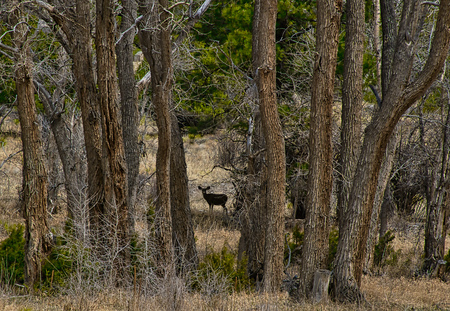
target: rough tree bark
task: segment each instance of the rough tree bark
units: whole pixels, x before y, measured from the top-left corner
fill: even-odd
[[[116,46],[117,62],[117,71],[119,79],[120,98],[120,102],[122,121],[122,131],[128,174],[128,216],[130,235],[134,234],[134,208],[136,200],[139,170],[139,161],[140,155],[138,141],[139,112],[138,112],[136,84],[134,76],[133,61],[133,43],[135,35],[135,30],[131,27],[134,23],[137,13],[137,4],[135,0],[122,0],[121,22],[119,28],[119,40]]]
[[[281,125],[277,110],[276,91],[276,63],[275,30],[277,11],[277,0],[266,1],[256,0],[253,27],[253,67],[258,93],[258,98],[261,115],[263,133],[266,145],[267,181],[267,200],[266,231],[264,257],[264,268],[263,289],[266,293],[280,291],[283,266],[284,224],[285,192],[285,164],[284,141]]]
[[[346,5],[347,19],[344,60],[344,67],[342,115],[341,148],[341,154],[340,165],[342,181],[339,181],[338,206],[339,234],[338,249],[335,259],[334,277],[336,280],[347,277],[349,266],[345,263],[351,260],[351,253],[348,247],[349,243],[344,238],[349,236],[341,233],[345,230],[351,230],[347,225],[349,221],[348,216],[348,210],[349,194],[351,187],[351,183],[355,171],[361,144],[361,126],[363,67],[364,23],[365,3],[358,0],[347,0]]]
[[[167,0],[150,0],[140,4],[140,11],[145,17],[139,25],[139,38],[142,45],[143,54],[149,63],[151,72],[152,101],[155,108],[158,131],[158,149],[156,159],[157,198],[155,216],[155,232],[157,241],[158,253],[158,258],[161,268],[165,268],[172,264],[173,256],[172,229],[170,186],[170,165],[171,143],[171,119],[170,108],[172,96],[173,70],[171,56],[171,20]]]
[[[341,148],[339,165],[340,173],[337,181],[338,191],[338,203],[337,207],[338,213],[339,227],[342,228],[342,222],[346,221],[345,217],[348,204],[348,196],[360,149],[361,141],[362,88],[363,84],[363,63],[364,29],[365,25],[364,20],[365,7],[364,2],[356,0],[348,0],[346,3],[347,21],[345,43],[344,64],[342,96],[341,137]]]
[[[341,12],[343,4],[341,0],[331,1],[317,0],[317,9],[316,57],[314,67],[312,86],[311,109],[311,121],[309,142],[310,150],[310,168],[308,180],[308,192],[305,225],[305,237],[302,251],[303,255],[302,265],[300,269],[300,282],[299,293],[300,297],[310,297],[313,285],[314,274],[317,269],[326,268],[329,245],[329,217],[332,186],[332,168],[331,123],[334,89],[335,73],[337,60],[338,40]]]
[[[19,115],[23,153],[23,171],[21,207],[25,221],[25,283],[33,291],[33,284],[37,281],[41,271],[41,265],[50,252],[53,244],[52,235],[47,223],[47,192],[48,180],[45,166],[43,146],[35,104],[32,71],[32,59],[30,43],[28,36],[29,31],[27,23],[22,14],[23,8],[18,2],[15,9],[9,16],[10,24],[13,29],[13,43],[15,50],[15,63],[14,70],[17,95],[17,108]]]
[[[172,122],[171,141],[172,142],[170,160],[170,176],[172,227],[173,232],[172,241],[174,248],[178,273],[181,274],[196,269],[198,265],[198,256],[196,246],[191,211],[190,206],[188,180],[186,162],[182,136],[176,116],[173,112],[171,115]]]
[[[101,113],[102,127],[102,162],[104,182],[105,208],[102,221],[103,228],[108,228],[105,232],[110,251],[117,252],[120,256],[114,256],[111,269],[116,269],[119,276],[118,280],[126,274],[130,261],[130,242],[128,214],[128,194],[127,171],[118,100],[118,90],[116,68],[115,39],[115,17],[113,13],[114,3],[110,0],[96,0],[96,35],[95,39],[97,66],[98,101]]]

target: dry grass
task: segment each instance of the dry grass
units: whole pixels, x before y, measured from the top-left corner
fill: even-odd
[[[180,279],[162,280],[160,286],[155,291],[136,295],[132,287],[128,289],[105,288],[101,291],[88,291],[69,292],[64,295],[48,296],[44,294],[19,296],[8,288],[0,285],[0,310],[146,310],[314,310],[450,310],[450,284],[435,279],[413,278],[413,272],[420,264],[423,245],[423,224],[402,221],[396,218],[391,225],[397,229],[393,248],[402,250],[398,266],[384,268],[375,275],[363,277],[362,289],[368,302],[361,305],[346,305],[332,302],[316,305],[306,302],[292,302],[285,292],[274,295],[263,295],[252,292],[244,292],[228,294],[221,291],[215,293],[205,294],[189,291],[189,287]],[[188,171],[190,196],[198,251],[201,260],[209,250],[219,251],[225,244],[230,250],[237,251],[240,234],[238,230],[223,225],[222,207],[216,207],[212,216],[208,211],[208,206],[197,187],[202,186],[211,186],[213,192],[229,194],[230,199],[227,205],[231,208],[233,201],[233,189],[228,171],[215,167],[217,160],[218,141],[214,135],[193,140],[186,139],[185,146]],[[3,225],[22,222],[18,209],[18,196],[21,185],[21,153],[0,168],[2,182],[0,182],[0,240],[7,236]],[[145,215],[148,198],[152,196],[154,177],[150,178],[155,169],[156,140],[154,136],[147,136],[145,141],[147,154],[141,164],[141,173],[145,176],[149,177],[148,186],[143,189],[137,210],[138,215],[137,231],[146,232]],[[0,163],[11,154],[21,149],[19,139],[7,137],[0,149]],[[65,212],[51,217],[50,223],[54,227],[61,226],[64,220]]]

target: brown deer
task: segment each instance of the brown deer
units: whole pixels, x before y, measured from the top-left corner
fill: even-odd
[[[210,186],[203,188],[200,186],[198,186],[198,189],[202,191],[203,196],[209,205],[210,213],[212,213],[214,205],[221,205],[223,208],[225,212],[226,216],[228,216],[228,212],[226,207],[226,203],[228,199],[227,195],[223,194],[218,194],[206,193],[206,191],[211,189]]]

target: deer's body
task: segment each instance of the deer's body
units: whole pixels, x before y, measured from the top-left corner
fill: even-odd
[[[227,195],[223,194],[215,194],[207,193],[205,192],[211,188],[209,187],[203,188],[200,186],[198,186],[198,189],[202,191],[203,196],[209,205],[210,212],[212,213],[214,205],[218,205],[222,206],[224,210],[226,215],[228,215],[226,205],[226,203],[228,199]]]

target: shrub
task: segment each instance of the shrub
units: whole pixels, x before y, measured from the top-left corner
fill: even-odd
[[[18,224],[6,229],[9,231],[9,237],[4,240],[0,245],[0,282],[5,284],[12,285],[17,283],[22,284],[24,283],[24,268],[25,264],[24,259],[24,249],[25,245],[24,232],[24,225]]]
[[[292,238],[287,241],[285,249],[285,262],[291,255],[291,260],[295,260],[300,263],[301,255],[301,251],[304,239],[304,232],[301,232],[297,225],[293,230],[292,234]],[[328,268],[332,271],[334,260],[337,250],[339,235],[338,229],[331,229],[329,236],[329,245],[328,264]]]
[[[328,265],[328,269],[331,270],[333,269],[333,265],[337,250],[339,237],[339,230],[337,229],[333,229],[330,231],[329,240],[329,246]]]
[[[448,252],[444,257],[444,261],[446,262],[445,265],[445,270],[446,272],[450,272],[450,248]]]
[[[72,272],[74,263],[73,256],[66,241],[61,237],[57,237],[56,244],[51,253],[46,260],[42,267],[41,273],[42,277],[42,283],[40,284],[41,288],[51,288],[55,285],[64,286],[66,281],[68,277]],[[76,248],[73,245],[72,248]]]
[[[210,293],[219,293],[224,290],[229,292],[236,291],[240,291],[248,288],[251,284],[246,272],[247,258],[244,258],[238,263],[234,252],[229,251],[229,250],[225,243],[221,251],[215,252],[210,249],[204,259],[199,265],[199,270],[193,287],[203,292]]]
[[[395,251],[392,245],[392,242],[395,238],[395,236],[390,230],[385,233],[385,235],[379,239],[379,242],[375,245],[374,256],[374,265],[379,267],[383,267],[387,265],[391,265],[392,266],[397,264],[399,259],[399,255],[401,254],[401,250]]]

